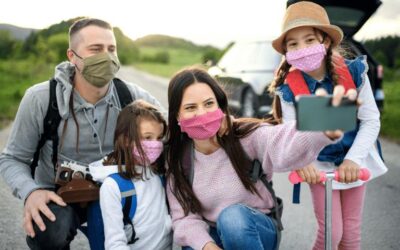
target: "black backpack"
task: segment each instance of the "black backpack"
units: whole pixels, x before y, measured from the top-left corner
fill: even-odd
[[[274,206],[271,210],[271,213],[269,215],[274,221],[278,230],[277,235],[278,233],[278,242],[277,246],[279,246],[280,237],[280,233],[283,229],[283,224],[282,226],[281,218],[283,210],[283,203],[282,199],[276,196],[273,188],[272,181],[269,182],[267,179],[267,175],[263,172],[262,166],[259,160],[256,159],[252,161],[252,167],[249,173],[251,179],[254,184],[260,179],[270,193],[274,201]],[[184,173],[190,185],[192,185],[193,181],[194,173],[194,163],[193,165],[194,157],[193,142],[190,142],[185,146],[183,154],[183,162]],[[250,159],[247,155],[245,156]]]
[[[53,142],[52,145],[53,150],[52,157],[52,162],[55,170],[56,162],[57,164],[58,147],[59,139],[57,130],[60,123],[61,119],[59,112],[58,107],[56,96],[56,90],[57,82],[53,77],[49,82],[50,87],[49,88],[49,103],[48,107],[47,112],[43,121],[44,128],[37,146],[34,155],[33,159],[30,165],[32,178],[34,176],[35,170],[38,164],[39,156],[41,148],[42,148],[47,140],[51,140]],[[116,88],[117,92],[120,102],[121,108],[123,108],[134,100],[128,88],[124,82],[118,78],[114,78],[113,81]]]

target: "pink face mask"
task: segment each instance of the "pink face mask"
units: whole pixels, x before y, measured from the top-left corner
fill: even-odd
[[[141,146],[144,152],[146,161],[144,162],[143,163],[143,158],[140,154],[136,147],[133,150],[133,154],[135,158],[141,165],[146,166],[150,165],[156,161],[159,157],[161,154],[163,150],[163,145],[162,141],[154,140],[141,140]]]
[[[289,64],[300,70],[305,72],[309,72],[313,71],[317,69],[321,66],[321,63],[324,58],[326,54],[326,49],[324,45],[322,44],[318,44],[309,47],[293,51],[287,52],[286,55],[286,59]]]
[[[186,132],[190,138],[194,139],[203,140],[208,139],[214,136],[220,128],[224,114],[221,109],[218,108],[217,110],[198,116],[193,117],[188,119],[183,119],[179,120],[180,126],[182,132]]]

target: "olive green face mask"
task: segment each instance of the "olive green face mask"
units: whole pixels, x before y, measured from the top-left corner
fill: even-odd
[[[90,83],[94,86],[99,88],[103,87],[107,84],[114,78],[120,67],[120,64],[117,56],[112,53],[104,52],[85,58],[80,57],[77,53],[73,51],[74,54],[83,61],[83,67],[80,71],[86,81]]]

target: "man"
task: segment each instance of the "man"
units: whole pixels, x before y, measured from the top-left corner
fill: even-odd
[[[76,21],[70,28],[69,35],[69,47],[67,51],[69,62],[63,62],[56,67],[54,78],[57,82],[56,89],[56,97],[61,121],[58,128],[59,141],[57,162],[72,161],[82,164],[87,164],[101,158],[112,151],[114,131],[118,114],[121,108],[115,85],[113,79],[120,66],[117,55],[117,49],[115,37],[111,25],[101,20],[87,18]],[[33,179],[31,174],[30,165],[41,135],[44,130],[43,121],[49,105],[49,81],[34,85],[27,90],[20,104],[8,142],[0,157],[0,173],[11,188],[14,195],[25,201],[24,212],[24,228],[27,234],[27,244],[32,249],[69,249],[69,244],[76,234],[76,228],[85,221],[86,210],[77,205],[68,205],[54,191],[55,170],[52,161],[52,142],[47,140],[40,153],[38,165]],[[133,99],[143,99],[158,106],[162,105],[148,93],[136,85],[127,83],[128,88]]]

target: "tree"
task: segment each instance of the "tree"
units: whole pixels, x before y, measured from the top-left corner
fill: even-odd
[[[69,46],[68,35],[65,33],[61,33],[59,34],[53,35],[48,38],[47,41],[48,50],[52,51],[56,54],[55,62],[58,62],[67,60],[66,52]]]
[[[122,64],[129,64],[139,60],[140,55],[138,47],[136,46],[132,40],[125,36],[119,28],[114,28],[114,32],[117,42],[118,51],[118,55],[119,59]]]
[[[215,48],[207,48],[203,54],[202,59],[203,63],[211,64],[212,65],[217,63],[220,58],[222,54],[220,50]]]
[[[396,53],[394,53],[400,46],[400,37],[398,36],[386,36],[388,37],[383,37],[371,40],[365,41],[365,45],[369,51],[373,54],[374,54],[378,51],[382,51],[382,52],[386,58],[386,65],[390,68],[394,68],[398,57],[396,57]]]
[[[16,46],[17,41],[14,39],[12,37],[9,31],[7,30],[0,30],[0,59],[7,59],[11,57],[15,44]]]

